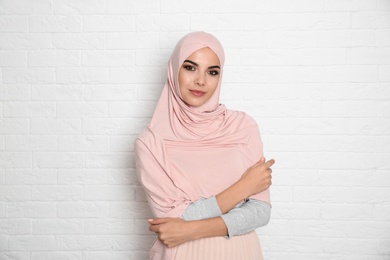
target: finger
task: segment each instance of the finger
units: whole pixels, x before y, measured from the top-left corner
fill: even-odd
[[[156,218],[152,219],[148,219],[148,222],[153,225],[156,225],[161,224],[167,222],[167,218]]]
[[[160,225],[150,225],[149,227],[149,231],[157,233],[159,233]]]
[[[270,167],[275,163],[275,160],[274,159],[270,159],[272,160],[267,160],[269,161],[265,162],[265,166],[269,168]]]

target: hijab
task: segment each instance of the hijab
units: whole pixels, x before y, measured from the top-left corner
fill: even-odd
[[[194,32],[186,35],[178,42],[168,62],[168,76],[149,126],[140,134],[135,143],[136,164],[138,177],[144,189],[154,217],[180,217],[189,204],[203,197],[209,197],[217,194],[238,180],[245,171],[262,157],[262,144],[256,121],[243,112],[230,110],[219,102],[220,91],[225,57],[221,43],[211,34],[204,32]],[[194,52],[205,47],[209,48],[217,55],[221,66],[219,82],[215,91],[208,101],[198,107],[188,106],[181,98],[178,77],[179,70],[185,60]],[[157,238],[151,250],[152,259],[172,259],[175,249],[165,247]],[[269,192],[267,190],[252,197],[269,203]]]

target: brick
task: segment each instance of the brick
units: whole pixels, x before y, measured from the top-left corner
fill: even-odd
[[[72,251],[70,250],[77,251],[75,250],[82,251],[111,251],[112,243],[112,237],[108,235],[63,235],[60,239],[60,244],[62,252],[67,251]]]
[[[21,50],[42,49],[51,49],[53,45],[52,42],[52,35],[49,33],[19,33],[15,32],[18,30],[13,30],[9,33],[0,33],[0,48],[4,50],[6,49],[15,50]]]
[[[137,99],[137,85],[135,84],[102,84],[104,85],[85,86],[85,100],[96,100],[100,101],[109,100],[127,100],[125,101]]]
[[[35,50],[29,52],[29,59],[28,59],[30,68],[31,67],[64,67],[81,66],[81,55],[80,51],[66,50],[61,50],[57,51],[53,50]]]
[[[3,187],[0,190],[0,200],[3,201],[8,201],[12,202],[17,201],[28,201],[32,198],[30,194],[31,190],[30,186],[14,186],[8,185]]]
[[[10,237],[9,243],[9,247],[11,251],[50,251],[59,250],[59,238],[58,236],[50,235],[20,235],[16,236]]]
[[[134,199],[134,192],[132,187],[127,185],[89,185],[84,188],[84,199],[88,201],[133,201]]]
[[[84,158],[84,154],[77,152],[36,152],[34,154],[33,163],[34,167],[45,168],[81,168],[85,166]]]
[[[390,191],[388,188],[381,188],[369,187],[371,188],[363,187],[352,187],[347,189],[347,202],[350,203],[358,203],[377,204],[388,203],[389,201],[390,195],[389,197]]]
[[[146,32],[153,31],[160,31],[166,32],[171,30],[171,25],[174,24],[176,25],[175,31],[183,31],[188,32],[190,25],[190,17],[186,15],[179,14],[167,15],[164,16],[151,14],[145,15],[142,14],[137,16],[136,25],[137,31],[142,31]]]
[[[29,28],[28,17],[26,16],[19,16],[5,15],[1,15],[0,18],[0,32],[8,32],[12,33],[23,32],[28,32]],[[3,10],[0,4],[0,14]]]
[[[8,237],[5,235],[1,235],[0,238],[0,250],[1,252],[8,251]],[[0,255],[1,257],[1,253]]]
[[[138,50],[140,51],[136,51],[135,60],[135,62],[136,66],[143,67],[152,67],[161,66],[161,65],[166,63],[166,62],[169,58],[170,54],[168,51],[164,51],[158,50],[159,51],[147,50]]]
[[[63,235],[74,234],[82,234],[83,232],[83,220],[81,219],[36,219],[38,220],[33,220],[32,227],[32,234],[37,235],[42,235],[59,234]]]
[[[107,83],[109,80],[109,73],[108,69],[104,68],[77,68],[71,67],[73,68],[58,68],[56,71],[56,82],[62,84],[96,84]]]
[[[31,85],[31,99],[34,100],[41,100],[39,101],[48,100],[52,101],[73,100],[83,100],[83,86],[81,85],[69,84],[71,85],[61,84],[43,84],[41,85]]]
[[[31,68],[3,68],[3,83],[10,84],[18,84],[22,83],[31,84],[38,83],[36,84],[43,83],[55,83],[55,70],[52,68]]]
[[[92,135],[87,136],[83,135],[74,136],[70,136],[66,135],[68,136],[60,136],[58,137],[59,151],[72,151],[76,152],[89,151],[93,151],[98,152],[107,151],[107,150],[109,146],[109,138],[106,136],[90,136]]]
[[[376,10],[376,3],[372,2],[373,1],[361,0],[344,0],[340,1],[334,0],[329,0],[331,1],[326,1],[324,4],[324,10],[327,11],[355,11],[366,10],[364,11],[372,10]]]
[[[350,30],[324,30],[320,32],[316,32],[317,34],[317,46],[324,47],[348,47],[346,48],[355,47],[367,47],[375,45],[375,30],[371,29],[354,29]]]
[[[115,260],[136,259],[140,259],[138,258],[134,258],[134,253],[130,251],[88,251],[83,254],[83,260],[102,260],[106,259]]]
[[[114,0],[110,2],[110,5],[107,5],[107,13],[110,14],[132,14],[149,13],[147,14],[154,13],[160,13],[161,5],[162,4],[152,0],[148,0],[140,2],[136,2],[123,0]]]
[[[154,241],[155,237],[154,235],[144,236],[129,235],[127,236],[114,236],[113,239],[113,248],[116,250],[140,251],[144,251],[148,250],[148,249],[152,243]]]
[[[130,152],[134,150],[133,145],[136,137],[134,136],[124,136],[120,135],[122,136],[114,136],[110,137],[110,151],[117,152]]]
[[[360,204],[333,204],[323,205],[321,209],[321,215],[324,220],[341,221],[339,220],[348,221],[368,221],[372,220],[375,215],[374,211],[375,207],[374,205],[364,204],[358,203]]]
[[[242,22],[243,29],[246,31],[259,30],[294,30],[298,28],[298,23],[297,14],[291,13],[257,13],[255,14],[246,14],[241,16],[240,19]],[[252,34],[253,40],[257,40],[260,45],[256,45],[261,48],[261,39],[258,39],[260,35],[256,33],[254,36],[252,32],[249,32]],[[243,46],[245,46],[245,42],[242,42]]]
[[[32,153],[28,152],[0,152],[0,167],[5,169],[12,168],[30,168],[32,165]]]
[[[375,46],[390,46],[390,29],[379,29],[375,31]]]
[[[357,170],[352,170],[347,177],[348,179],[348,186],[353,187],[378,187],[376,188],[383,187],[387,187],[389,182],[388,179],[388,175],[386,174],[387,170],[363,170],[364,167],[362,167]]]
[[[154,111],[154,106],[155,102],[153,101],[118,101],[114,102],[110,102],[109,105],[109,117],[116,118],[135,118],[139,117],[143,118],[147,118],[152,116]],[[136,110],[130,108],[137,107],[138,109]]]
[[[129,84],[140,83],[144,84],[151,83],[161,83],[161,72],[160,68],[156,67],[138,67],[134,68],[130,67],[114,67],[110,69],[110,81],[113,83],[117,83],[121,84],[126,83],[126,84],[131,83]]]
[[[133,51],[113,50],[107,50],[105,51],[97,50],[95,51],[83,51],[82,56],[82,65],[84,66],[93,67],[97,66],[98,67],[129,66],[133,65],[135,60]]]
[[[0,85],[0,100],[6,101],[19,100],[29,100],[30,98],[30,92],[31,94],[30,86],[26,84],[12,84],[10,85]]]
[[[83,29],[83,22],[81,16],[55,16],[51,15],[49,16],[31,16],[29,20],[30,28],[30,32],[53,32],[57,33],[62,32],[81,32]]]
[[[92,15],[88,16],[84,16],[82,20],[83,20],[83,31],[86,32],[131,32],[135,31],[136,25],[135,16],[129,15],[114,15],[110,16],[98,15]]]
[[[110,169],[108,173],[108,183],[110,184],[135,185],[139,185],[139,181],[135,171],[135,169]]]
[[[271,234],[275,236],[290,236],[292,232],[291,231],[291,222],[287,220],[283,220],[273,219],[272,221],[272,225],[268,225],[261,228],[261,230],[262,234],[266,235],[270,235]]]
[[[0,51],[0,66],[5,67],[22,67],[27,66],[27,52],[25,51],[12,51],[8,50],[6,51]]]
[[[59,170],[58,171],[58,183],[64,185],[76,185],[74,184],[85,185],[91,184],[93,185],[104,184],[108,184],[108,174],[106,169],[99,170],[97,169],[61,169]]]
[[[80,134],[81,132],[81,120],[79,119],[40,119],[36,118],[38,119],[32,119],[31,122],[31,134],[54,134],[52,135],[59,134]]]
[[[323,238],[323,251],[326,253],[335,253],[344,252],[344,254],[366,254],[364,255],[373,254],[377,254],[377,248],[376,241],[371,239],[361,239],[351,238],[346,240],[345,238]]]
[[[79,200],[82,198],[83,194],[83,188],[79,186],[74,186],[52,185],[47,185],[43,186],[36,186],[32,187],[32,191],[31,192],[33,201],[60,201]]]
[[[374,143],[375,145],[375,151],[381,153],[385,153],[389,151],[390,143],[390,137],[388,136],[376,136],[375,139]]]
[[[3,134],[27,134],[29,131],[29,124],[28,119],[0,118],[0,133]]]
[[[0,7],[0,13],[3,14],[19,14],[34,15],[51,14],[52,5],[52,1],[48,0],[38,0],[33,3],[31,1],[25,0],[5,0],[1,2]]]
[[[132,220],[126,219],[118,219],[102,220],[98,220],[92,219],[84,223],[85,233],[85,234],[96,235],[111,234],[109,235],[126,234],[132,234],[133,231],[134,233],[134,224]]]
[[[104,49],[106,45],[105,35],[100,33],[54,33],[53,36],[53,44],[57,49],[76,50]]]
[[[390,80],[390,65],[380,65],[378,69],[378,81],[381,82],[389,82]]]
[[[6,210],[6,214],[8,218],[55,218],[57,215],[57,208],[56,203],[48,202],[38,202],[24,201],[19,202],[7,202],[5,209]]]
[[[347,59],[349,64],[389,64],[390,62],[390,48],[376,47],[374,48],[356,48],[348,49],[347,52]]]
[[[337,30],[348,29],[351,27],[350,16],[349,12],[322,12],[320,13],[300,13],[296,15],[297,23],[297,28],[301,30]]]
[[[142,35],[141,33],[139,34],[135,32],[120,32],[116,33],[107,33],[106,35],[106,39],[107,49],[112,50],[132,50],[136,48],[137,47],[138,35]]]
[[[95,202],[62,202],[57,204],[58,210],[58,217],[61,218],[84,218],[82,219],[89,218],[100,218],[105,219],[108,217],[109,207],[109,203]]]
[[[125,168],[134,167],[135,161],[134,163],[133,154],[128,152],[93,152],[95,153],[90,153],[86,154],[86,168]]]
[[[31,234],[32,227],[31,222],[29,219],[0,219],[0,228],[2,231],[2,235],[26,235]]]
[[[41,117],[52,118],[56,116],[56,104],[53,102],[44,102],[32,101],[28,102],[24,101],[15,101],[11,102],[6,102],[4,109],[4,115],[7,117],[14,117],[32,118]]]
[[[53,10],[54,14],[59,15],[83,15],[100,14],[104,14],[106,11],[106,5],[104,0],[97,0],[99,1],[93,0],[79,1],[75,0],[67,1],[66,2],[59,0],[54,0],[53,5]]]
[[[136,48],[139,49],[152,49],[158,47],[160,42],[160,37],[158,32],[137,32],[136,35],[135,39],[136,43]],[[112,43],[110,39],[107,39],[107,44],[109,48],[110,44],[111,46],[115,47],[117,43],[116,44]],[[124,42],[123,38],[122,37],[119,43]],[[127,48],[123,48],[121,49],[125,49]],[[133,40],[128,40],[131,41]]]
[[[364,11],[362,12],[356,12],[352,13],[351,18],[351,22],[352,28],[379,28],[388,29],[388,25],[390,22],[389,16],[389,12],[382,12],[374,11],[370,12]]]
[[[233,31],[240,31],[244,29],[243,23],[239,22],[235,23],[231,23],[232,20],[238,21],[242,21],[245,15],[239,14],[204,14],[196,15],[190,15],[190,29],[196,31],[202,30],[211,24],[216,25],[214,29],[222,31],[226,30]]]
[[[57,102],[56,110],[57,112],[57,116],[61,118],[69,118],[88,117],[92,118],[93,117],[103,117],[101,118],[107,117],[108,113],[108,105],[104,102],[95,102],[91,101],[91,102],[72,101],[66,102],[68,101]]]
[[[338,203],[345,202],[347,197],[347,189],[342,187],[305,187],[294,187],[293,191],[293,195],[294,201],[300,202],[319,203]]]
[[[6,174],[6,183],[12,185],[32,185],[57,184],[57,174],[56,170],[48,169],[7,169]]]
[[[91,119],[87,118],[83,120],[83,134],[94,135],[108,134],[110,135],[131,134],[135,134],[139,133],[148,120],[142,119],[123,119],[111,118],[107,119],[101,118]]]
[[[50,260],[54,259],[61,260],[82,260],[82,252],[75,252],[69,251],[71,252],[62,251],[60,252],[31,252],[31,259],[29,260]]]
[[[28,252],[11,252],[7,251],[9,252],[0,252],[0,255],[1,259],[8,260],[12,260],[16,259],[21,260],[30,260],[30,253]]]
[[[321,116],[324,117],[346,118],[367,117],[371,117],[369,118],[375,117],[376,113],[376,103],[369,101],[323,101],[320,103],[321,109]]]

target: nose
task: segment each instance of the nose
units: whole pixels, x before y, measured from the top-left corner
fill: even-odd
[[[205,84],[205,80],[206,80],[204,75],[202,74],[204,73],[198,73],[198,74],[195,80],[195,83],[200,86],[204,86]]]

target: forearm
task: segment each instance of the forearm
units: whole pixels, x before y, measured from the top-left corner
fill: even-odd
[[[192,240],[204,238],[209,237],[226,236],[228,233],[228,231],[224,221],[221,217],[216,217],[214,218],[206,219],[202,220],[190,221],[189,223],[192,227],[191,229],[193,234],[192,235]]]
[[[231,185],[231,186],[215,196],[220,210],[223,215],[233,208],[241,201],[249,197],[251,194],[248,193],[248,189],[245,187],[244,183],[240,180]]]

